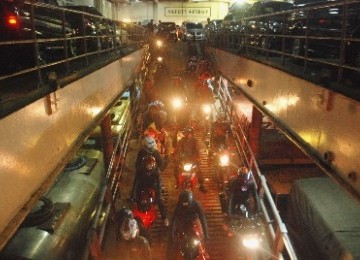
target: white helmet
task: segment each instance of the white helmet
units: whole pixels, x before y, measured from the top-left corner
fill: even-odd
[[[139,229],[137,221],[135,219],[127,218],[121,223],[120,230],[120,234],[122,239],[126,240],[130,240],[136,238],[136,237],[139,233]]]
[[[151,152],[157,149],[157,145],[155,139],[149,136],[147,136],[143,139],[142,143],[143,147],[146,151]]]
[[[162,108],[164,107],[164,103],[162,101],[158,100],[154,101],[148,104],[149,109],[151,107]]]

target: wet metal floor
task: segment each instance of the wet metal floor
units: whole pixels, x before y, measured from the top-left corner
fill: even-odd
[[[219,191],[212,175],[212,168],[208,158],[205,142],[205,129],[203,125],[197,124],[195,128],[195,136],[200,144],[201,152],[201,159],[200,168],[204,175],[207,193],[200,192],[198,188],[194,191],[194,196],[201,204],[204,210],[208,223],[210,238],[206,245],[206,249],[211,259],[225,259],[229,260],[236,259],[237,251],[238,238],[229,236],[226,230],[226,220],[224,215],[222,214],[218,195]],[[125,205],[131,189],[134,175],[134,164],[140,142],[137,138],[130,141],[129,150],[126,159],[126,166],[121,181],[121,194],[122,198],[119,202],[120,207]],[[168,243],[168,228],[163,226],[159,216],[151,229],[152,248],[153,260],[162,260],[166,259],[166,255]],[[174,188],[175,182],[173,174],[173,166],[170,162],[167,167],[162,173],[165,203],[170,220],[177,202],[180,191]],[[185,59],[189,50],[194,50],[194,48],[184,43],[175,43],[173,47],[169,52],[169,60],[166,60],[170,75],[178,75],[185,66]],[[105,259],[121,259],[121,252],[116,252],[116,243],[113,224],[110,223],[105,237],[104,248],[104,255]],[[188,85],[192,85],[195,79],[185,79]]]

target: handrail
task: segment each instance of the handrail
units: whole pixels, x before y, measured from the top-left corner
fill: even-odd
[[[48,76],[50,72],[55,72],[58,81],[75,74],[81,75],[80,71],[85,71],[94,66],[106,66],[110,60],[116,60],[141,48],[147,43],[147,31],[144,27],[134,24],[110,19],[96,15],[52,5],[31,1],[25,1],[22,7],[29,11],[32,31],[32,36],[27,35],[21,38],[4,38],[0,43],[0,49],[5,50],[13,49],[18,51],[4,51],[7,55],[2,57],[1,63],[6,70],[0,71],[0,84],[2,89],[11,89],[23,79],[27,92],[43,92],[42,87],[49,90],[44,92],[55,90],[51,87],[52,81]],[[90,17],[97,23],[102,23],[107,29],[96,34],[82,33],[69,24],[70,15],[80,21],[84,21],[83,16]],[[2,109],[1,118],[13,112],[13,109],[4,111],[4,109],[18,107],[12,103],[22,103],[23,96],[16,95],[12,100],[1,94],[0,103]],[[31,50],[26,55],[19,57],[18,53],[24,48]],[[37,35],[36,31],[42,32],[41,30],[48,30],[49,36]],[[42,23],[46,23],[51,27],[43,29]],[[26,97],[28,104],[34,101]],[[88,44],[96,45],[96,47]],[[32,80],[28,80],[30,76]]]
[[[117,198],[120,198],[120,190],[119,183],[124,167],[124,162],[128,149],[129,141],[136,122],[137,112],[141,102],[137,102],[129,105],[122,114],[121,123],[122,127],[117,136],[114,148],[109,165],[107,169],[105,184],[103,186],[97,209],[91,227],[88,231],[88,235],[85,248],[82,259],[88,259],[90,254],[90,248],[93,243],[98,243],[101,245],[103,241],[111,209],[113,208]],[[135,100],[129,99],[130,103]]]
[[[354,88],[357,84],[360,73],[360,65],[358,61],[360,56],[360,29],[359,19],[355,20],[355,11],[359,10],[360,0],[351,0],[349,1],[340,1],[316,3],[303,7],[299,6],[290,10],[250,17],[245,17],[237,23],[237,30],[223,30],[213,31],[208,34],[207,44],[213,47],[223,49],[279,69],[324,86],[356,100],[360,99],[358,94],[354,95]],[[336,19],[336,27],[320,27],[315,16],[320,14],[319,19],[326,14],[328,19],[334,23],[334,19],[325,12],[324,8],[338,8],[343,13],[338,13]],[[271,31],[269,25],[272,19],[277,21],[280,31]],[[312,78],[309,72],[319,72],[321,66],[323,77]],[[250,21],[253,27],[247,26]],[[301,27],[298,23],[304,23]]]
[[[270,208],[266,207],[262,198],[260,203],[265,219],[266,223],[272,223],[268,225],[270,235],[273,240],[272,249],[272,257],[283,259],[282,253],[283,249],[281,242],[283,242],[290,259],[296,260],[297,258],[296,254],[291,242],[285,225],[280,216],[277,208],[273,199],[269,188],[267,185],[265,176],[261,172],[251,148],[247,137],[248,129],[248,122],[244,120],[244,122],[241,121],[236,111],[231,94],[230,94],[225,85],[221,84],[221,78],[220,81],[218,94],[222,108],[229,119],[231,118],[232,125],[231,127],[232,135],[235,139],[238,154],[239,154],[243,164],[248,166],[256,176],[255,180],[258,180],[258,185],[260,186],[259,193],[264,196],[270,204]],[[268,210],[270,210],[275,221],[271,221]]]

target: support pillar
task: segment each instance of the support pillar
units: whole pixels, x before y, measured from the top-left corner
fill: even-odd
[[[103,144],[104,160],[106,168],[107,169],[108,169],[110,162],[111,158],[114,148],[112,137],[111,124],[111,119],[110,114],[107,114],[104,118],[101,123],[102,143]]]
[[[257,108],[253,106],[252,113],[252,120],[250,128],[249,138],[249,142],[250,148],[251,148],[255,158],[253,159],[257,160],[260,154],[260,143],[261,133],[262,119],[263,117],[261,113]]]

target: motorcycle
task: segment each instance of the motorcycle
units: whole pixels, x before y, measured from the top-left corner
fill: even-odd
[[[141,191],[137,197],[135,202],[133,203],[132,210],[134,217],[137,221],[143,225],[145,229],[150,229],[150,228],[153,224],[155,221],[157,216],[156,203],[156,193],[154,189],[150,188],[146,188]]]
[[[237,248],[237,255],[238,259],[256,259],[253,254],[256,254],[256,248],[260,247],[260,243],[262,242],[264,234],[264,229],[259,217],[259,212],[253,213],[251,215],[249,209],[244,204],[238,203],[235,207],[233,214],[229,218],[224,226],[226,230],[225,231],[231,236],[236,236],[239,241],[239,244]],[[227,212],[227,206],[228,204],[225,197],[225,195],[222,191],[219,195],[220,197],[221,208],[223,212]]]
[[[192,56],[188,61],[186,67],[186,73],[190,75],[195,76],[197,71],[198,61],[198,59],[194,56]]]
[[[179,186],[181,190],[194,190],[197,184],[197,164],[194,162],[187,160],[183,160],[185,161],[180,162],[180,172],[178,176],[178,180]]]
[[[217,162],[217,163],[213,169],[214,169],[215,173],[214,178],[215,176],[215,181],[217,182],[219,190],[223,190],[227,183],[229,178],[231,165],[230,164],[230,158],[231,154],[230,153],[225,147],[221,146],[214,152],[213,151],[212,157],[216,159],[211,161],[213,161]]]
[[[203,124],[205,128],[205,133],[210,133],[211,131],[211,126],[213,119],[213,111],[211,106],[212,104],[207,102],[205,103],[203,103],[201,109],[202,107],[202,116]]]
[[[200,224],[196,222],[189,226],[182,226],[181,230],[177,230],[176,235],[176,252],[175,259],[195,260],[205,260],[210,258],[205,249],[203,233]]]
[[[239,242],[239,246],[237,248],[237,258],[255,259],[257,253],[256,249],[259,248],[262,242],[264,234],[264,230],[259,218],[252,216],[253,217],[245,216],[240,217],[233,217],[230,221],[230,228],[233,233],[237,238]]]
[[[247,218],[249,214],[253,216],[257,214],[259,210],[259,204],[258,197],[256,193],[254,185],[250,182],[242,183],[241,184],[237,182],[238,179],[232,179],[237,178],[234,174],[233,176],[229,176],[229,180],[224,190],[219,193],[219,197],[222,211],[224,213],[229,213],[229,202],[232,195],[234,196],[232,199],[232,203],[231,216],[244,216]],[[244,175],[247,180],[251,178],[250,174]],[[232,186],[233,183],[236,186]],[[234,180],[235,182],[231,181]]]
[[[153,55],[156,56],[166,56],[167,51],[167,47],[164,40],[160,37],[155,37],[151,43],[150,45],[150,49]]]
[[[176,27],[175,34],[175,41],[180,41],[182,37],[180,28],[178,27]]]
[[[165,157],[166,153],[166,147],[165,143],[168,135],[167,131],[165,129],[161,129],[160,131],[157,130],[155,124],[151,124],[144,132],[144,136],[148,136],[152,137],[156,141],[157,149],[160,153],[162,157]]]
[[[172,144],[174,148],[178,145],[177,144],[183,136],[184,136],[180,130],[181,129],[183,128],[188,124],[189,120],[189,116],[187,112],[188,109],[187,104],[187,99],[185,95],[180,95],[172,99],[173,115],[173,127]]]

